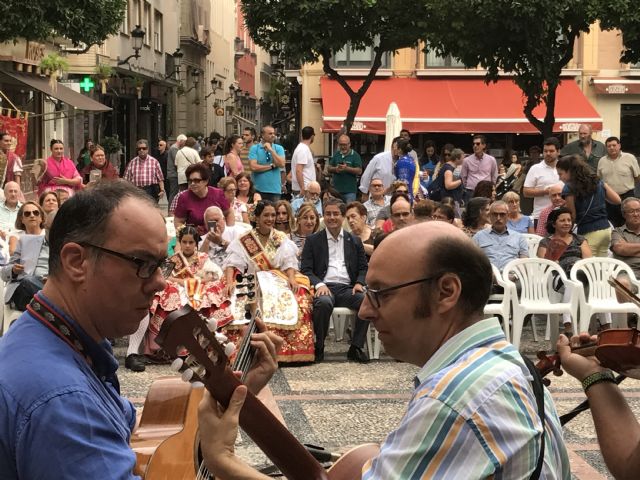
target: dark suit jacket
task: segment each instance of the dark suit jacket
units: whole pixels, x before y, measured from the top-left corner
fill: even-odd
[[[323,282],[328,269],[329,258],[329,252],[327,234],[326,230],[322,230],[306,238],[302,254],[301,271],[304,275],[309,277],[311,284],[315,286],[319,283]],[[344,231],[344,258],[352,286],[358,283],[365,285],[365,279],[368,267],[366,255],[361,240],[351,233]]]

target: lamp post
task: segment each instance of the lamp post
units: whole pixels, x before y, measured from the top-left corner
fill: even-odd
[[[191,72],[192,80],[192,85],[188,90],[184,91],[185,95],[192,90],[196,88],[199,82],[200,78],[201,71],[197,68],[193,68]]]
[[[134,53],[123,60],[119,61],[117,65],[129,64],[129,61],[133,58],[137,59],[141,56],[139,53],[142,48],[144,38],[146,33],[144,29],[142,29],[140,25],[136,25],[134,29],[130,32],[132,39]]]
[[[176,50],[171,56],[173,59],[173,71],[164,77],[165,80],[177,74],[179,75],[180,71],[181,64],[184,53],[179,49],[181,48],[177,48]]]

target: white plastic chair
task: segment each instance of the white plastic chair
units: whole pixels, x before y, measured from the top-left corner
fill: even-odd
[[[340,341],[343,339],[346,327],[349,324],[356,318],[356,311],[348,308],[342,307],[335,307],[332,312],[331,321],[333,324],[336,341]]]
[[[502,320],[502,324],[506,339],[510,342],[510,329],[509,324],[511,313],[512,301],[513,293],[510,286],[504,281],[498,268],[493,265],[492,266],[493,273],[496,283],[504,289],[504,294],[494,294],[489,297],[489,303],[486,304],[484,308],[484,314],[487,316],[500,316]]]
[[[532,258],[537,258],[537,252],[540,242],[544,238],[536,234],[523,233],[525,234],[521,234],[527,241],[529,257]]]
[[[513,297],[513,315],[511,340],[515,347],[519,348],[520,340],[525,317],[530,314],[559,314],[566,313],[570,314],[574,330],[577,326],[578,297],[575,293],[575,289],[579,289],[581,285],[569,280],[564,272],[557,263],[547,259],[530,258],[526,259],[516,259],[508,263],[503,270],[503,281],[510,286],[515,293]],[[570,293],[570,301],[553,303],[550,298],[550,279],[554,273],[558,275]],[[520,284],[519,293],[511,278],[517,279]]]
[[[369,356],[372,359],[379,359],[381,342],[379,338],[378,333],[372,323],[369,323],[369,327],[367,333],[366,343]]]
[[[612,258],[598,257],[594,257],[580,260],[574,264],[570,273],[570,279],[577,282],[581,271],[586,277],[586,284],[580,290],[579,300],[580,316],[579,328],[576,332],[587,332],[592,315],[599,313],[636,313],[640,315],[640,307],[631,302],[619,303],[616,297],[615,289],[607,283],[610,277],[616,278],[621,273],[626,273],[629,277],[632,284],[640,288],[640,284],[636,278],[632,270],[626,263]]]

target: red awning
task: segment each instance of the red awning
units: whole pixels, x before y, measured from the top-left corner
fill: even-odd
[[[352,131],[365,133],[384,134],[387,108],[391,102],[396,102],[400,111],[403,127],[414,133],[425,132],[473,133],[539,133],[523,115],[524,100],[521,90],[510,80],[502,80],[494,84],[485,84],[483,78],[443,79],[392,78],[374,80],[361,102]],[[576,132],[581,123],[590,124],[594,130],[602,130],[602,118],[586,98],[574,80],[565,79],[557,89],[554,132]],[[349,105],[348,96],[337,82],[324,77],[321,81],[324,132],[339,132]],[[363,80],[349,80],[350,87],[358,89]],[[540,118],[544,113],[544,106],[533,111]]]

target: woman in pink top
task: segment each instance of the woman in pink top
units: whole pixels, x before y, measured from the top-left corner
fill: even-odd
[[[46,171],[38,183],[38,196],[47,191],[54,191],[63,190],[72,196],[76,190],[82,188],[82,179],[75,166],[72,160],[64,156],[64,145],[62,141],[54,139],[50,142],[51,156],[47,158],[46,165]]]
[[[240,157],[240,153],[244,144],[241,137],[235,134],[228,137],[225,143],[224,150],[225,158],[224,156],[225,170],[226,175],[234,177],[245,170]]]

